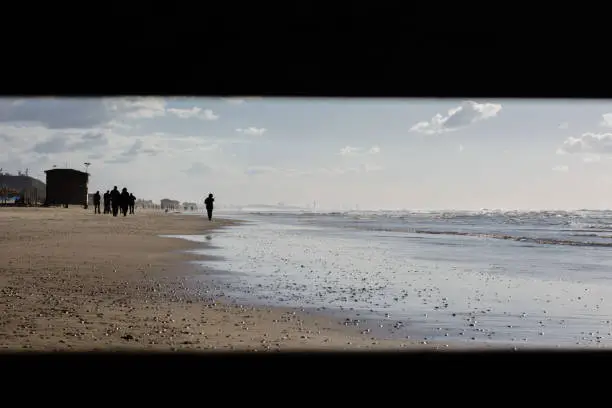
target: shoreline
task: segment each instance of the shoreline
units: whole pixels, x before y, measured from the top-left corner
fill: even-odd
[[[162,237],[170,235],[200,235],[233,225],[236,221],[218,219],[210,223],[198,214],[167,214],[142,211],[125,218],[100,215],[81,209],[62,209],[13,208],[0,210],[0,350],[9,351],[27,350],[38,351],[70,350],[93,351],[147,350],[152,351],[204,350],[298,351],[383,350],[432,350],[483,349],[468,345],[418,344],[413,341],[373,339],[329,316],[317,315],[289,308],[246,305],[226,297],[216,296],[211,284],[194,285],[194,275],[205,279],[206,269],[189,263],[205,261],[210,257],[192,252],[203,247],[200,243],[181,239]]]
[[[376,345],[386,344],[382,347],[390,347],[395,350],[416,347],[428,349],[432,347],[436,350],[511,350],[519,348],[535,348],[530,345],[515,344],[499,342],[469,341],[462,342],[454,340],[445,341],[436,339],[420,338],[414,333],[405,338],[397,335],[393,329],[396,321],[382,318],[360,317],[359,310],[310,306],[306,307],[288,306],[255,301],[248,296],[238,297],[226,293],[226,288],[231,288],[231,284],[226,283],[224,287],[222,279],[215,282],[204,275],[210,274],[216,276],[241,274],[245,276],[245,272],[237,272],[217,268],[207,263],[211,260],[227,260],[227,258],[206,253],[206,260],[193,260],[188,262],[193,264],[201,273],[193,277],[192,283],[198,284],[211,285],[217,293],[216,297],[226,304],[255,309],[270,309],[304,317],[331,322],[335,325],[334,329],[344,333],[348,336],[357,336]],[[183,234],[169,237],[196,244],[200,248],[185,251],[202,256],[202,250],[214,249],[207,242],[192,240],[193,236]],[[232,218],[235,223],[223,226],[218,229],[228,228],[249,222]]]
[[[218,267],[206,265],[207,262],[193,261],[202,269],[208,268],[210,273],[214,274],[213,278],[223,299],[235,304],[247,305],[251,307],[281,309],[313,317],[333,320],[341,329],[353,334],[357,333],[374,341],[378,342],[383,341],[398,342],[406,346],[423,345],[428,344],[452,349],[489,350],[526,350],[558,350],[561,346],[557,344],[535,343],[526,343],[515,341],[475,339],[465,335],[465,340],[455,338],[431,337],[429,333],[416,325],[410,328],[415,323],[410,320],[369,315],[368,311],[360,309],[311,305],[307,306],[286,305],[271,301],[258,298],[256,293],[251,291],[252,285],[237,289],[229,282],[224,282],[224,275],[241,275],[248,276],[248,271],[236,272]],[[209,256],[215,251],[207,251],[210,247],[208,243],[198,239],[194,236],[183,235],[172,237],[203,245],[202,249],[193,251]],[[227,227],[239,226],[249,222],[232,218],[238,222]],[[222,256],[213,255],[217,260],[226,261],[232,260]]]

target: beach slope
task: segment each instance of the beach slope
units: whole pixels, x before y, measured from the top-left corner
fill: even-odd
[[[158,235],[180,235],[199,234],[229,225],[232,221],[218,220],[209,223],[204,217],[189,215],[140,212],[133,216],[114,218],[78,208],[2,208],[0,212],[0,349],[49,351],[54,350],[180,350],[185,349],[208,350],[286,350],[399,349],[404,347],[423,346],[395,340],[376,340],[354,328],[348,328],[330,318],[308,315],[282,308],[257,308],[232,304],[214,299],[205,283],[198,285],[188,278],[206,271],[186,262],[198,258],[185,250],[199,248],[200,244],[174,238],[163,238]]]

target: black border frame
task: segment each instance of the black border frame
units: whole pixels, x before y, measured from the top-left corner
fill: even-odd
[[[201,11],[185,3],[160,6],[110,6],[110,10],[93,9],[86,17],[73,11],[30,5],[28,26],[16,11],[5,10],[2,74],[0,93],[5,96],[56,96],[147,95],[347,97],[532,98],[612,98],[612,84],[606,63],[607,37],[573,25],[560,27],[558,33],[542,25],[559,17],[553,15],[530,30],[523,21],[512,20],[505,32],[485,15],[477,17],[497,29],[484,28],[455,14],[456,26],[430,19],[431,14],[370,5],[365,6],[329,3],[321,10],[307,4],[265,6],[259,3],[233,4],[223,10],[206,4]],[[149,398],[159,401],[187,396],[200,404],[236,402],[241,397],[252,403],[254,388],[268,401],[325,403],[327,398],[378,404],[383,399],[397,399],[400,404],[437,404],[447,397],[453,403],[493,403],[517,398],[519,403],[535,402],[540,398],[550,403],[559,397],[569,403],[568,394],[585,385],[591,394],[606,397],[605,373],[610,352],[421,352],[355,353],[188,354],[130,353],[0,353],[5,392],[25,390],[25,397],[59,398],[68,402],[89,386],[84,401],[125,402],[123,394],[131,392],[140,403]],[[178,393],[169,386],[173,379],[179,386]],[[488,392],[494,392],[489,401],[483,398]],[[320,392],[326,399],[312,397]],[[498,13],[500,19],[511,17]]]

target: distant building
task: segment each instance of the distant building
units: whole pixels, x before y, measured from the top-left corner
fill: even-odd
[[[36,205],[41,204],[45,201],[46,189],[45,183],[37,179],[23,174],[13,175],[6,173],[0,174],[0,202],[20,202],[26,205]]]
[[[40,189],[35,187],[26,187],[20,191],[19,198],[16,203],[20,205],[33,206],[37,206],[43,204],[45,200],[45,194],[46,194],[45,190]]]
[[[80,205],[85,206],[88,201],[88,184],[89,174],[84,172],[72,169],[53,169],[45,171],[46,175],[46,205]]]
[[[178,210],[180,207],[180,202],[176,200],[167,199],[163,199],[160,201],[161,205],[161,209],[164,210],[166,209],[171,210]]]
[[[182,206],[185,211],[194,211],[198,209],[197,203],[188,202],[184,202],[183,204],[182,202]]]
[[[136,208],[149,209],[155,209],[160,207],[156,204],[151,200],[136,199],[135,206]]]

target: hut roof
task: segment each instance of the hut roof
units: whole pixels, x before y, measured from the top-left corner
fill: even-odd
[[[85,175],[89,174],[85,172],[73,169],[65,168],[55,168],[53,169],[45,170],[45,173],[54,172],[60,172],[73,173],[77,173]]]

